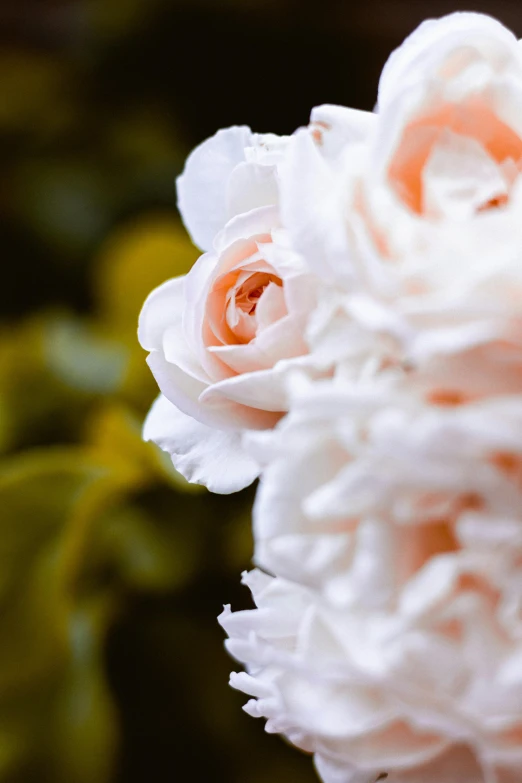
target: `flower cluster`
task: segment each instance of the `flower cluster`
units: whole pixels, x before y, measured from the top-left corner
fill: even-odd
[[[222,131],[193,152],[178,183],[179,206],[189,232],[205,253],[185,278],[168,281],[147,299],[140,321],[140,339],[161,392],[145,423],[145,436],[169,452],[179,472],[219,493],[239,490],[261,476],[254,509],[256,570],[244,576],[257,608],[221,615],[231,653],[247,670],[232,677],[232,685],[252,696],[245,709],[314,757],[323,783],[373,783],[386,777],[392,783],[518,783],[522,773],[522,45],[499,23],[481,14],[461,13],[422,24],[387,61],[380,82],[377,108],[372,114],[336,106],[314,108],[309,125],[284,138],[236,127]]]

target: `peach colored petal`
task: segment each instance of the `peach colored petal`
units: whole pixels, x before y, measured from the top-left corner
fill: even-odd
[[[255,313],[257,325],[256,333],[267,328],[281,319],[288,314],[283,287],[283,286],[272,279],[264,289],[258,301]]]

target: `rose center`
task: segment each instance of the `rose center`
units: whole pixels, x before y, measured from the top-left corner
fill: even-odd
[[[233,295],[234,303],[236,308],[246,315],[251,316],[255,315],[258,303],[268,285],[272,283],[280,287],[282,286],[281,280],[275,275],[267,273],[255,273],[236,288],[234,292],[230,292],[229,297],[229,305]]]
[[[282,281],[277,275],[267,272],[248,272],[244,270],[238,274],[234,284],[229,289],[226,296],[225,318],[227,325],[238,341],[244,343],[248,342],[254,338],[260,326],[259,317],[259,309],[262,298],[264,303],[264,309],[261,326],[267,318],[280,317],[280,293],[274,298],[275,288],[280,292],[282,288]],[[270,301],[264,301],[267,295]]]
[[[240,308],[244,312],[248,313],[248,315],[254,315],[257,307],[257,304],[267,284],[263,285],[259,285],[255,288],[245,292],[243,285],[237,292],[235,298],[236,302],[236,306]]]

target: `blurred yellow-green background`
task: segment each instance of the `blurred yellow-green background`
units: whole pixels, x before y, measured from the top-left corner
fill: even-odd
[[[240,711],[244,697],[228,689],[229,661],[216,620],[223,604],[248,605],[238,580],[251,558],[250,509],[254,490],[230,497],[215,496],[186,484],[154,446],[140,442],[141,422],[157,391],[135,337],[137,317],[146,294],[161,281],[188,270],[198,255],[181,227],[175,208],[174,180],[191,148],[220,127],[243,122],[260,132],[288,133],[306,122],[311,106],[328,101],[372,109],[379,73],[388,53],[425,17],[464,8],[491,12],[522,35],[520,0],[472,3],[394,0],[324,0],[314,5],[289,0],[0,0],[0,228],[1,234],[0,349],[0,783],[130,783],[171,780],[222,783],[313,783],[312,764]]]

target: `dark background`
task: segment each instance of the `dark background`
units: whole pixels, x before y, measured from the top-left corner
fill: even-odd
[[[0,783],[88,783],[186,780],[237,783],[311,783],[315,778],[311,763],[240,711],[245,698],[227,688],[227,677],[234,665],[224,651],[216,617],[224,602],[248,606],[238,579],[252,556],[249,517],[253,490],[225,499],[186,486],[153,447],[140,442],[140,425],[156,391],[135,338],[137,314],[147,292],[166,278],[187,271],[197,256],[177,220],[173,182],[191,148],[221,127],[246,123],[259,132],[289,133],[307,121],[312,106],[331,102],[371,110],[375,104],[379,74],[389,53],[425,18],[464,9],[489,12],[522,35],[521,0],[467,3],[396,0],[324,0],[307,4],[294,0],[0,0],[0,224],[2,260],[0,294],[0,564],[0,598]]]

